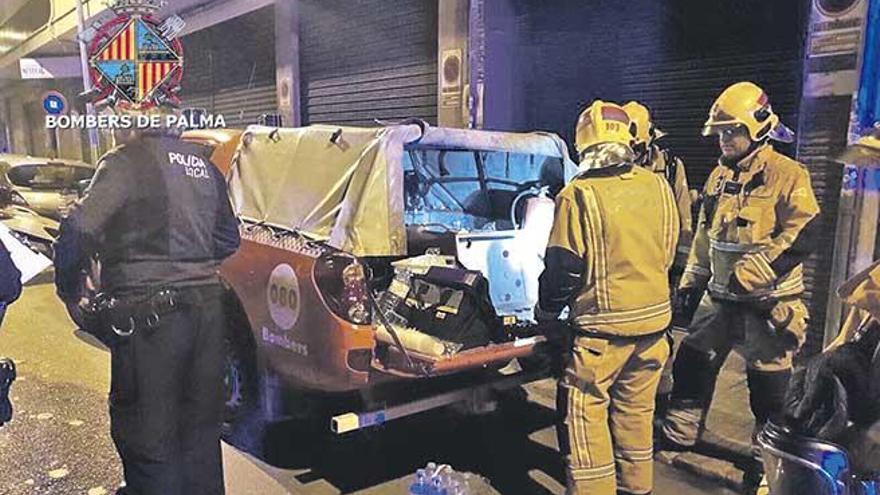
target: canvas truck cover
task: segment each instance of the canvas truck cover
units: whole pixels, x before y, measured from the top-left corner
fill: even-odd
[[[576,168],[569,158],[565,144],[559,137],[548,133],[512,133],[442,128],[414,125],[398,125],[370,128],[316,125],[299,128],[248,127],[242,137],[237,156],[229,176],[230,192],[235,209],[242,219],[278,228],[295,230],[313,238],[327,241],[334,247],[359,256],[407,255],[404,219],[403,164],[405,148],[460,149],[531,154],[561,159],[567,180]]]

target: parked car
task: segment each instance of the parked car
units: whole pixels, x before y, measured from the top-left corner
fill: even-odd
[[[436,128],[419,123],[366,128],[317,125],[301,128],[250,127],[245,131],[198,131],[186,133],[183,138],[213,147],[215,164],[227,174],[233,205],[242,223],[242,247],[222,268],[233,330],[227,361],[227,419],[240,419],[259,404],[274,417],[293,415],[303,402],[282,400],[288,395],[358,396],[357,409],[334,409],[329,416],[331,429],[340,433],[366,427],[546,376],[546,370],[503,373],[497,371],[515,359],[535,357],[545,340],[535,325],[532,311],[553,214],[552,196],[576,171],[563,140],[549,133],[512,133]],[[437,258],[463,269],[481,272],[488,282],[491,302],[506,331],[484,345],[448,353],[430,353],[413,344],[407,329],[396,328],[376,306],[395,279],[395,265],[420,262]]]
[[[41,215],[30,209],[26,200],[6,178],[5,175],[0,174],[0,220],[20,241],[34,250],[51,258],[53,254],[53,242],[59,231],[59,223],[55,220]]]
[[[21,196],[29,208],[41,215],[59,220],[70,203],[76,200],[83,187],[89,182],[94,174],[94,167],[86,163],[72,160],[42,158],[23,155],[0,154],[0,172]]]

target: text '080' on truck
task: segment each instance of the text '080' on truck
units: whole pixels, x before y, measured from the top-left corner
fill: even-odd
[[[231,200],[241,221],[242,249],[222,266],[222,275],[228,286],[230,320],[233,326],[227,362],[227,416],[231,423],[254,411],[270,419],[299,415],[307,396],[342,405],[323,412],[335,433],[352,431],[452,403],[469,401],[549,375],[541,355],[546,345],[532,315],[554,210],[553,197],[577,171],[562,139],[547,133],[508,133],[431,127],[419,122],[369,128],[317,125],[299,128],[250,127],[243,131],[190,131],[184,137],[213,147],[212,161],[227,175]],[[512,366],[513,359],[532,366]]]

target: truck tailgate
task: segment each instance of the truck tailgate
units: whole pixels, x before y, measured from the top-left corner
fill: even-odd
[[[374,359],[374,368],[380,371],[402,376],[419,377],[444,375],[487,366],[504,363],[512,359],[532,355],[538,345],[545,342],[546,338],[540,335],[531,337],[517,339],[513,341],[499,344],[492,344],[459,352],[451,356],[438,357],[423,355],[408,350],[409,356],[412,360],[415,367],[409,365],[405,356],[396,346],[388,346],[388,351],[384,359]]]

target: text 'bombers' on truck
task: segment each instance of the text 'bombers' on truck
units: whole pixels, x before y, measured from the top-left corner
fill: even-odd
[[[242,249],[223,266],[222,274],[229,287],[229,311],[236,330],[230,341],[227,376],[227,414],[234,419],[261,395],[263,410],[274,417],[292,414],[286,395],[357,396],[356,410],[331,410],[331,427],[338,432],[354,430],[546,376],[546,371],[498,372],[515,358],[530,358],[545,340],[536,330],[533,314],[546,245],[553,218],[553,196],[576,171],[563,141],[550,133],[509,133],[429,127],[421,121],[374,128],[359,128],[318,125],[301,128],[250,127],[244,131],[191,131],[184,138],[214,147],[213,162],[227,174],[232,204],[241,221]]]

